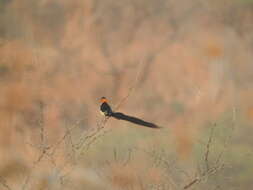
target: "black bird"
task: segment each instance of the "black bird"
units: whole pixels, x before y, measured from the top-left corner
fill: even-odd
[[[160,128],[160,127],[153,123],[147,122],[143,120],[132,116],[126,115],[120,112],[113,112],[111,108],[108,103],[107,99],[104,97],[101,98],[101,103],[100,110],[102,114],[108,117],[113,117],[117,119],[122,120],[128,121],[138,125],[141,125],[146,127],[155,128]]]

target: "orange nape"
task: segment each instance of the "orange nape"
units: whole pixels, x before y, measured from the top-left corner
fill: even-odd
[[[106,97],[102,97],[100,100],[102,103],[107,102],[107,101]]]

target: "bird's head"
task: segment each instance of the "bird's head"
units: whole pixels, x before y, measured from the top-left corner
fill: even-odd
[[[100,102],[101,100],[101,103],[107,102],[107,101],[106,97],[101,97]]]

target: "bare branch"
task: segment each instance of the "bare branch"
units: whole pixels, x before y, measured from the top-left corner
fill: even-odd
[[[211,129],[211,132],[207,143],[206,146],[206,150],[204,154],[204,159],[206,167],[206,169],[202,172],[201,170],[198,175],[197,175],[189,182],[185,185],[184,185],[183,189],[188,189],[194,185],[200,182],[204,179],[216,173],[222,169],[223,169],[225,165],[223,165],[225,164],[220,162],[220,159],[218,159],[216,161],[211,167],[209,161],[210,148],[213,141],[214,131],[216,125],[215,123]],[[221,156],[219,154],[218,158]]]
[[[208,140],[206,147],[206,151],[204,157],[205,155],[204,161],[205,159],[206,170],[209,170],[209,159],[210,147],[212,142],[214,131],[215,126],[216,128],[216,122],[213,127],[211,129],[211,133]]]
[[[9,190],[11,190],[10,186],[8,185],[6,180],[2,177],[0,175],[0,184],[4,187]]]
[[[144,62],[142,60],[139,64],[139,68],[137,73],[136,76],[135,80],[133,84],[129,89],[127,95],[124,97],[122,99],[115,108],[115,111],[117,111],[126,101],[130,96],[136,87],[138,83],[140,76],[142,68],[142,66]]]
[[[154,151],[150,151],[140,148],[134,147],[135,150],[141,151],[145,153],[155,159],[157,159],[164,164],[167,168],[168,169],[170,169],[172,164],[173,163],[168,163],[170,162],[166,159],[160,156],[157,156]],[[170,185],[174,187],[176,189],[178,189],[179,186],[178,185],[172,177],[172,176],[167,173],[168,178],[169,177],[168,181]]]
[[[202,181],[205,177],[210,176],[216,173],[222,169],[224,168],[224,164],[216,166],[215,166],[204,172],[195,178],[182,188],[184,189],[188,189],[193,186],[193,185],[198,183]]]
[[[223,150],[222,150],[217,158],[215,164],[216,162],[216,164],[220,162],[225,152],[228,148],[228,146],[233,134],[233,132],[236,126],[236,119],[237,111],[235,106],[234,105],[232,112],[233,116],[232,114],[232,120],[231,133],[227,138],[224,144]]]

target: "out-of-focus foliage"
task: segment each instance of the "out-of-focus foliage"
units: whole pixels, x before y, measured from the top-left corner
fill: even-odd
[[[191,181],[195,174],[205,170],[205,157],[210,130],[215,125],[214,134],[210,148],[210,164],[214,164],[221,154],[222,160],[225,164],[224,169],[194,185],[195,189],[251,189],[253,185],[252,174],[253,154],[252,150],[253,140],[251,136],[253,117],[252,85],[253,57],[253,0],[178,0],[87,0],[67,1],[0,0],[0,162],[0,189],[124,189],[177,189]],[[89,138],[89,134],[97,130],[97,122],[101,119],[99,115],[99,97],[106,96],[113,108],[131,91],[130,95],[120,107],[120,111],[134,115],[161,125],[163,129],[155,131],[112,119],[108,120],[105,127],[109,131],[97,137],[88,149],[77,158],[72,144]],[[67,132],[74,126],[74,130]]]

